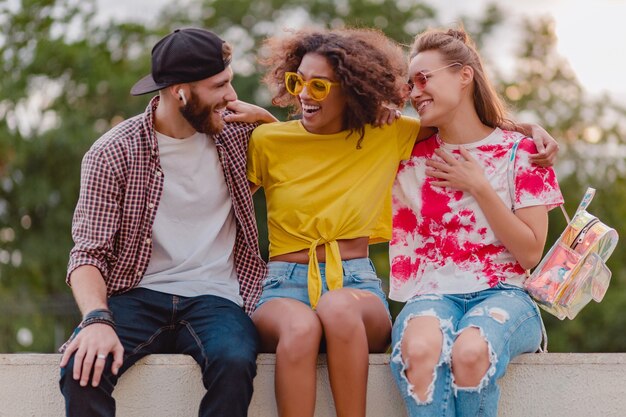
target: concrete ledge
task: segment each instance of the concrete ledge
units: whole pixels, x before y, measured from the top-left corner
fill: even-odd
[[[526,354],[514,360],[501,382],[502,396],[499,415],[509,417],[529,417],[551,416],[586,417],[590,416],[619,417],[626,415],[626,353],[604,354],[550,354]],[[115,392],[119,417],[197,417],[197,408],[203,393],[199,369],[191,357],[180,355],[151,355],[140,361],[122,377]],[[58,388],[58,366],[60,354],[0,354],[0,417],[52,417],[64,415],[63,400]],[[388,355],[370,355],[367,417],[406,417],[403,405],[390,373]],[[275,355],[262,354],[258,359],[258,375],[255,381],[255,392],[249,417],[277,417],[273,390]],[[316,417],[335,416],[333,408],[325,357],[321,356],[318,363],[318,391]]]

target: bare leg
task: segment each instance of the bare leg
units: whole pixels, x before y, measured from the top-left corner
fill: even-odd
[[[317,308],[317,313],[322,323],[327,346],[329,373],[331,387],[338,417],[365,417],[369,352],[385,352],[390,342],[391,323],[387,311],[379,298],[370,292],[356,289],[343,288],[323,294]]]
[[[454,343],[452,349],[452,371],[454,375],[457,386],[462,387],[477,387],[490,366],[488,346],[487,343],[480,333],[479,329],[471,327],[463,330]]]
[[[253,316],[253,320],[260,334],[262,352],[276,352],[275,389],[279,417],[313,417],[315,408],[317,360],[322,333],[322,326],[317,316],[310,307],[297,300],[284,298],[269,300],[256,310]]]
[[[427,401],[429,394],[428,390],[434,378],[435,367],[439,361],[441,353],[443,341],[443,337],[440,327],[440,323],[438,317],[426,316],[420,316],[411,319],[407,325],[404,334],[401,347],[403,360],[407,365],[406,376],[409,381],[414,387],[414,392],[421,401]]]

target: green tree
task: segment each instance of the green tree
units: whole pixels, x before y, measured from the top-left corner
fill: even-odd
[[[129,24],[97,26],[94,19],[94,1],[24,1],[15,4],[14,9],[4,4],[0,16],[4,30],[0,45],[0,54],[3,58],[0,70],[0,112],[2,119],[0,126],[0,271],[0,351],[30,350],[51,352],[69,332],[78,319],[77,310],[63,279],[71,246],[70,225],[78,190],[80,159],[93,140],[122,118],[142,110],[144,104],[128,99],[128,85],[146,71],[136,59],[135,48],[143,49],[148,32],[142,26]],[[31,346],[18,346],[15,335],[20,327],[28,328],[36,336]]]
[[[438,23],[437,10],[429,2],[381,0],[189,0],[166,7],[154,24],[98,22],[95,0],[19,0],[0,4],[0,57],[0,259],[0,351],[52,351],[66,338],[80,317],[64,280],[71,241],[71,218],[78,195],[80,160],[93,141],[116,123],[145,109],[147,97],[130,97],[128,91],[134,82],[149,71],[150,51],[155,41],[175,27],[194,25],[213,29],[235,46],[234,83],[241,99],[270,107],[269,93],[259,82],[261,74],[256,60],[264,37],[278,33],[286,26],[377,26],[398,41],[409,45],[415,34]],[[512,82],[500,79],[503,92],[519,111],[517,118],[538,121],[563,142],[563,155],[557,167],[570,212],[587,183],[596,185],[600,194],[591,208],[610,224],[619,226],[626,204],[623,188],[623,161],[609,159],[596,150],[621,144],[624,131],[619,119],[624,113],[607,98],[590,101],[554,49],[555,39],[549,22],[528,23],[519,58],[519,71]],[[610,264],[615,276],[605,303],[589,307],[572,323],[548,321],[554,350],[625,350],[626,339],[619,331],[623,323],[619,313],[625,304],[623,250],[619,247]],[[461,18],[467,28],[480,45],[490,39],[503,20],[502,11],[490,5],[478,19]],[[266,217],[262,192],[255,196],[262,248],[267,249]],[[371,253],[381,276],[388,276],[387,245],[374,245]],[[20,345],[16,339],[17,330],[26,327],[35,335],[32,345]],[[563,225],[563,221],[552,215],[551,242]],[[282,110],[270,108],[279,117],[287,116]],[[396,313],[401,305],[393,304]]]
[[[554,24],[550,19],[537,20],[527,20],[524,24],[524,39],[519,49],[517,60],[517,69],[511,81],[502,81],[502,90],[521,118],[534,120],[553,134],[562,144],[561,155],[556,168],[568,212],[572,215],[587,187],[591,186],[597,190],[596,197],[588,210],[616,229],[621,236],[626,236],[626,224],[622,218],[626,209],[624,152],[626,135],[625,108],[617,104],[608,96],[597,98],[591,97],[585,92],[567,63],[556,51],[556,36],[554,32]],[[622,244],[618,246],[607,264],[614,274],[607,295],[601,304],[590,303],[573,321],[560,321],[546,314],[544,316],[550,340],[550,349],[554,351],[626,351],[626,336],[622,332],[625,320],[622,313],[626,307],[626,250]],[[556,209],[550,218],[549,245],[556,240],[565,226],[565,219]]]

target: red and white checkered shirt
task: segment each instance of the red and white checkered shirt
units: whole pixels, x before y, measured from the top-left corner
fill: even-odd
[[[72,233],[75,245],[71,251],[66,280],[70,285],[70,275],[78,266],[91,265],[99,269],[106,283],[108,296],[130,290],[140,282],[147,268],[152,252],[152,228],[163,190],[164,176],[160,165],[158,145],[153,126],[154,112],[160,99],[157,95],[151,101],[144,113],[124,121],[99,138],[84,156],[82,164],[80,194],[73,220]],[[225,178],[232,200],[237,229],[234,251],[235,264],[245,311],[251,315],[261,293],[261,282],[266,273],[266,266],[259,253],[257,230],[252,199],[246,175],[247,148],[250,135],[256,125],[240,123],[227,123],[222,132],[214,137]]]

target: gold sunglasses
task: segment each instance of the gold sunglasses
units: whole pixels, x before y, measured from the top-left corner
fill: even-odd
[[[306,82],[299,74],[292,72],[285,72],[285,88],[291,95],[298,96],[306,86],[309,97],[316,101],[323,101],[328,95],[332,86],[337,86],[341,84],[338,82],[332,82],[326,79],[317,78],[313,78]]]

